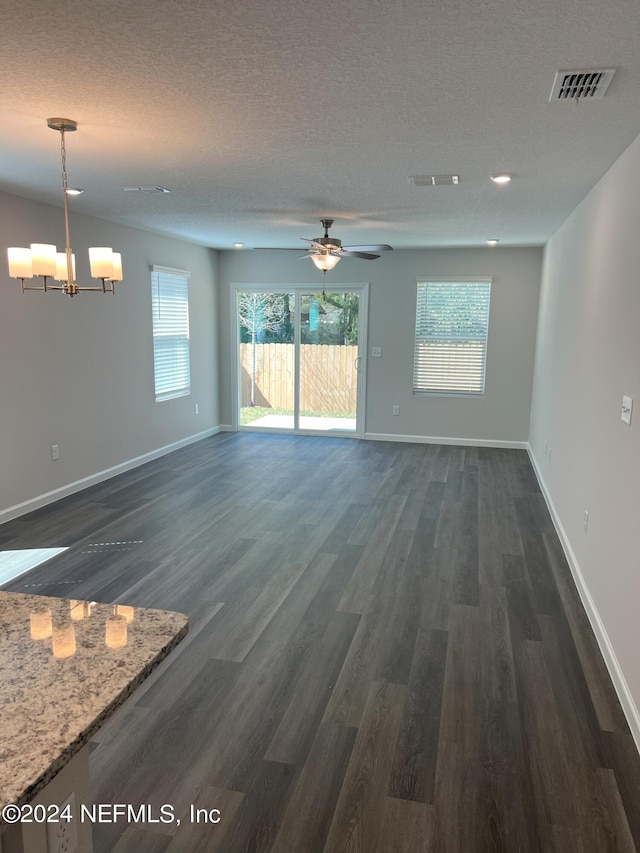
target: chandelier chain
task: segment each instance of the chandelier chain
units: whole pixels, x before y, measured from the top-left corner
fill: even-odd
[[[66,166],[66,156],[65,133],[64,126],[60,131],[61,137],[61,158],[62,166],[63,186],[63,190],[66,192],[68,188],[68,184]]]

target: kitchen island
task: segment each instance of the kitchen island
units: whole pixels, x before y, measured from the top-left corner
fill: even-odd
[[[188,618],[180,613],[0,591],[0,810],[0,853],[47,853],[56,846],[52,837],[57,832],[70,833],[79,853],[91,852],[91,825],[74,820],[71,827],[50,820],[64,808],[75,813],[82,804],[90,805],[87,744],[91,737],[188,632]]]

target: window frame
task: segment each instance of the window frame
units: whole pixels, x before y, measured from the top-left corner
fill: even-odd
[[[151,268],[151,302],[155,399],[157,403],[190,395],[190,358],[189,271],[154,265]],[[162,325],[158,312],[162,311],[163,303],[169,310],[174,309],[167,320]],[[166,360],[167,354],[173,363],[172,367],[166,368]],[[174,382],[169,385],[173,376]],[[164,346],[159,345],[164,340]]]
[[[463,277],[445,276],[421,276],[416,279],[416,295],[412,391],[413,395],[442,396],[459,397],[469,399],[478,399],[486,394],[486,379],[490,321],[491,297],[493,278],[485,276],[467,276]],[[487,295],[483,306],[486,313],[486,320],[483,333],[480,337],[483,349],[481,356],[481,382],[476,389],[472,388],[467,389],[444,384],[444,370],[441,387],[427,386],[425,374],[428,368],[419,364],[420,344],[430,337],[420,325],[427,311],[429,284],[450,284],[454,285],[473,284],[487,285]],[[474,337],[455,336],[458,341],[478,341],[478,335]],[[421,298],[421,290],[425,295]],[[458,376],[463,376],[461,371]]]

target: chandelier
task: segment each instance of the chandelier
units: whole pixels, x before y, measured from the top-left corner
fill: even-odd
[[[27,290],[50,291],[60,291],[71,297],[82,291],[91,291],[107,293],[114,293],[114,283],[122,280],[122,262],[120,253],[114,252],[111,247],[94,247],[89,249],[91,276],[102,283],[97,286],[79,286],[76,282],[75,258],[70,245],[70,236],[68,202],[68,196],[81,194],[83,190],[69,188],[67,179],[65,133],[77,130],[77,121],[61,118],[48,118],[47,123],[48,127],[59,132],[61,137],[62,182],[66,245],[64,252],[57,252],[56,245],[32,243],[29,249],[25,248],[11,247],[7,250],[10,276],[21,280],[23,293]],[[40,278],[39,284],[25,284],[25,280],[31,280],[35,277]],[[53,285],[52,280],[62,283]]]

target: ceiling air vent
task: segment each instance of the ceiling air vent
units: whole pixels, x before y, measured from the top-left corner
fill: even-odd
[[[458,185],[459,181],[459,175],[415,175],[413,176],[409,176],[409,182],[413,185],[418,187],[452,185]]]
[[[159,185],[147,186],[125,186],[120,188],[126,192],[132,192],[155,193],[163,193],[167,194],[171,192],[171,190],[165,187]]]
[[[549,100],[554,101],[574,101],[602,99],[617,69],[587,69],[589,70],[557,71]]]

